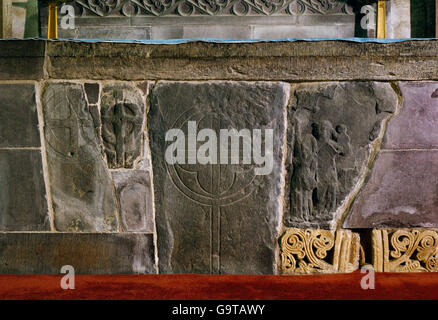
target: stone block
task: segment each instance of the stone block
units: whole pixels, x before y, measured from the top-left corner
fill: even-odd
[[[438,89],[438,82],[402,82],[399,84],[403,100],[403,104],[400,113],[390,120],[383,145],[385,149],[438,149],[438,99],[434,98],[434,94]]]
[[[50,226],[46,196],[46,192],[43,175],[41,152],[40,150],[0,150],[0,230],[15,231],[39,231],[50,230]]]
[[[122,231],[133,232],[154,232],[154,221],[151,184],[149,172],[141,170],[124,170],[122,171],[112,171],[112,176],[114,181],[121,220],[121,225]]]
[[[148,126],[154,174],[154,190],[160,273],[271,274],[276,272],[276,252],[281,213],[282,174],[285,131],[285,115],[290,85],[282,83],[254,82],[213,82],[209,83],[183,82],[162,82],[155,85],[151,92]],[[257,170],[261,168],[252,161],[244,165],[242,157],[225,157],[225,162],[215,161],[214,147],[218,146],[213,137],[223,129],[227,131],[233,128],[239,130],[248,129],[251,134],[258,128],[267,146],[267,129],[272,129],[272,151],[268,147],[267,160],[272,155],[272,172],[263,175]],[[180,148],[186,155],[180,163],[166,161],[165,154],[171,150],[171,141],[165,142],[166,131],[179,128],[186,137],[195,122],[198,130],[207,129],[211,142],[211,156],[207,162],[199,161],[202,151],[198,151],[198,161],[193,156],[193,146],[203,147],[198,143],[189,142]],[[239,151],[250,145],[248,140],[240,139]],[[232,164],[231,159],[238,160]],[[226,147],[220,153],[225,153]]]
[[[386,151],[380,153],[374,164],[369,180],[359,193],[343,225],[346,228],[387,228],[438,227],[438,198],[437,194],[438,186],[438,151]]]
[[[117,219],[117,210],[112,179],[103,159],[99,140],[89,108],[86,102],[82,85],[71,83],[49,83],[45,86],[43,94],[43,104],[48,167],[53,205],[55,227],[57,231],[106,232],[118,230]]]
[[[143,274],[156,273],[154,248],[152,234],[81,233],[0,233],[0,273],[5,274],[60,274],[61,266],[70,265],[74,268],[76,274],[127,274],[138,273]]]
[[[0,147],[40,147],[40,136],[38,126],[38,120],[35,96],[35,86],[32,84],[0,84],[0,94],[1,98],[0,107]]]

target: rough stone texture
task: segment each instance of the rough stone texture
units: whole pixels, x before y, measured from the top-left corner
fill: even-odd
[[[42,79],[44,73],[43,69],[45,52],[45,41],[27,40],[2,40],[0,43],[0,79],[5,80],[37,80]]]
[[[84,83],[84,87],[87,97],[89,104],[96,104],[98,101],[99,97],[100,85],[97,83]]]
[[[285,136],[284,116],[289,92],[289,85],[280,83],[215,82],[211,83],[163,82],[158,84],[152,89],[150,111],[148,117],[148,124],[154,174],[155,203],[159,259],[159,268],[161,273],[223,273],[271,274],[276,271],[275,261],[281,206],[283,143]],[[256,176],[252,165],[176,164],[167,164],[165,160],[165,150],[171,142],[165,143],[165,132],[172,128],[179,128],[187,132],[188,121],[197,121],[199,129],[210,128],[218,133],[221,128],[250,129],[273,129],[273,171],[268,175],[260,175]]]
[[[0,95],[1,99],[0,104],[0,147],[40,147],[40,138],[38,126],[38,121],[35,97],[35,88],[33,84],[0,84]]]
[[[378,138],[383,123],[396,109],[398,102],[397,95],[389,84],[367,82],[343,83],[304,84],[295,86],[290,108],[290,122],[288,170],[286,191],[288,204],[284,217],[284,225],[302,228],[330,228],[339,217],[336,213],[339,207],[343,204],[365,170],[373,151],[372,143]]]
[[[20,274],[60,274],[61,267],[65,265],[73,266],[76,274],[111,274],[156,273],[152,234],[95,234],[84,233],[80,234],[74,233],[0,233],[0,273],[5,274],[15,273]]]
[[[59,231],[91,231],[105,232],[117,230],[116,203],[111,177],[102,158],[98,138],[84,93],[81,85],[72,83],[53,83],[49,82],[44,89],[43,98],[43,106],[45,125],[45,135],[47,151],[48,167],[55,220],[55,228]]]
[[[395,228],[430,227],[438,227],[438,151],[425,151],[387,151],[380,154],[375,162],[370,178],[355,201],[349,214],[343,225],[346,228],[380,228],[391,227]]]
[[[0,230],[15,231],[35,231],[50,230],[50,226],[48,212],[47,208],[46,193],[42,170],[41,153],[39,150],[0,150]]]
[[[134,162],[139,156],[141,151],[142,135],[142,130],[144,118],[145,105],[139,89],[129,85],[120,83],[105,86],[102,91],[101,104],[102,132],[102,138],[109,168],[132,168]]]
[[[112,175],[115,185],[121,220],[122,231],[143,232],[154,232],[154,224],[151,182],[149,172],[140,170],[136,170],[128,171],[125,170],[121,171],[112,171]]]
[[[438,99],[434,98],[434,94],[438,89],[438,82],[401,82],[399,85],[403,99],[403,105],[400,114],[393,118],[389,123],[382,148],[389,149],[428,149],[433,148],[438,149]]]
[[[194,42],[171,45],[163,45],[123,43],[80,43],[60,41],[47,43],[48,64],[47,69],[49,77],[63,79],[95,79],[158,80],[162,79],[175,80],[278,80],[307,81],[362,80],[438,80],[436,69],[438,59],[436,55],[438,40],[408,41],[388,44],[372,43],[357,43],[345,41],[291,42],[223,43]]]

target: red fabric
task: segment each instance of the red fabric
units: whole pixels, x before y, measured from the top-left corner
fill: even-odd
[[[350,274],[285,276],[215,275],[112,275],[76,275],[74,290],[63,290],[60,286],[61,275],[0,275],[0,299],[155,299],[167,299],[178,300],[191,299],[198,300],[207,299],[211,300],[256,299],[274,300],[306,299],[438,299],[438,273],[375,273],[375,290],[362,290],[360,283],[364,274],[357,272]]]

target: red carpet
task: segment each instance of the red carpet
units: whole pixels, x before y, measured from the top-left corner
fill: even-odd
[[[50,276],[46,275],[0,275],[0,299],[169,299],[178,300],[191,299],[195,300],[210,299],[222,300],[243,299],[285,300],[294,299],[392,299],[438,299],[438,273],[412,273],[408,274],[394,273],[377,273],[375,277],[375,290],[362,290],[360,284],[363,275],[358,272],[350,274],[290,276],[261,276],[233,275],[221,276],[197,275],[76,275],[75,290],[63,290],[60,286],[61,275]]]

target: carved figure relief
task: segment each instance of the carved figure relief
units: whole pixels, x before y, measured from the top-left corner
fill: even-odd
[[[284,223],[288,226],[308,228],[330,228],[334,214],[349,194],[365,168],[370,156],[372,139],[376,139],[379,135],[383,120],[387,118],[396,105],[396,96],[390,87],[373,89],[381,84],[368,83],[332,83],[324,84],[297,85],[290,111],[291,119],[289,164],[289,209],[286,213]],[[372,132],[378,133],[369,137]],[[386,111],[380,113],[379,108]]]
[[[101,105],[102,131],[103,142],[109,168],[132,168],[134,162],[141,152],[142,129],[144,116],[144,102],[138,90],[126,85],[111,85],[103,88],[103,93]]]

